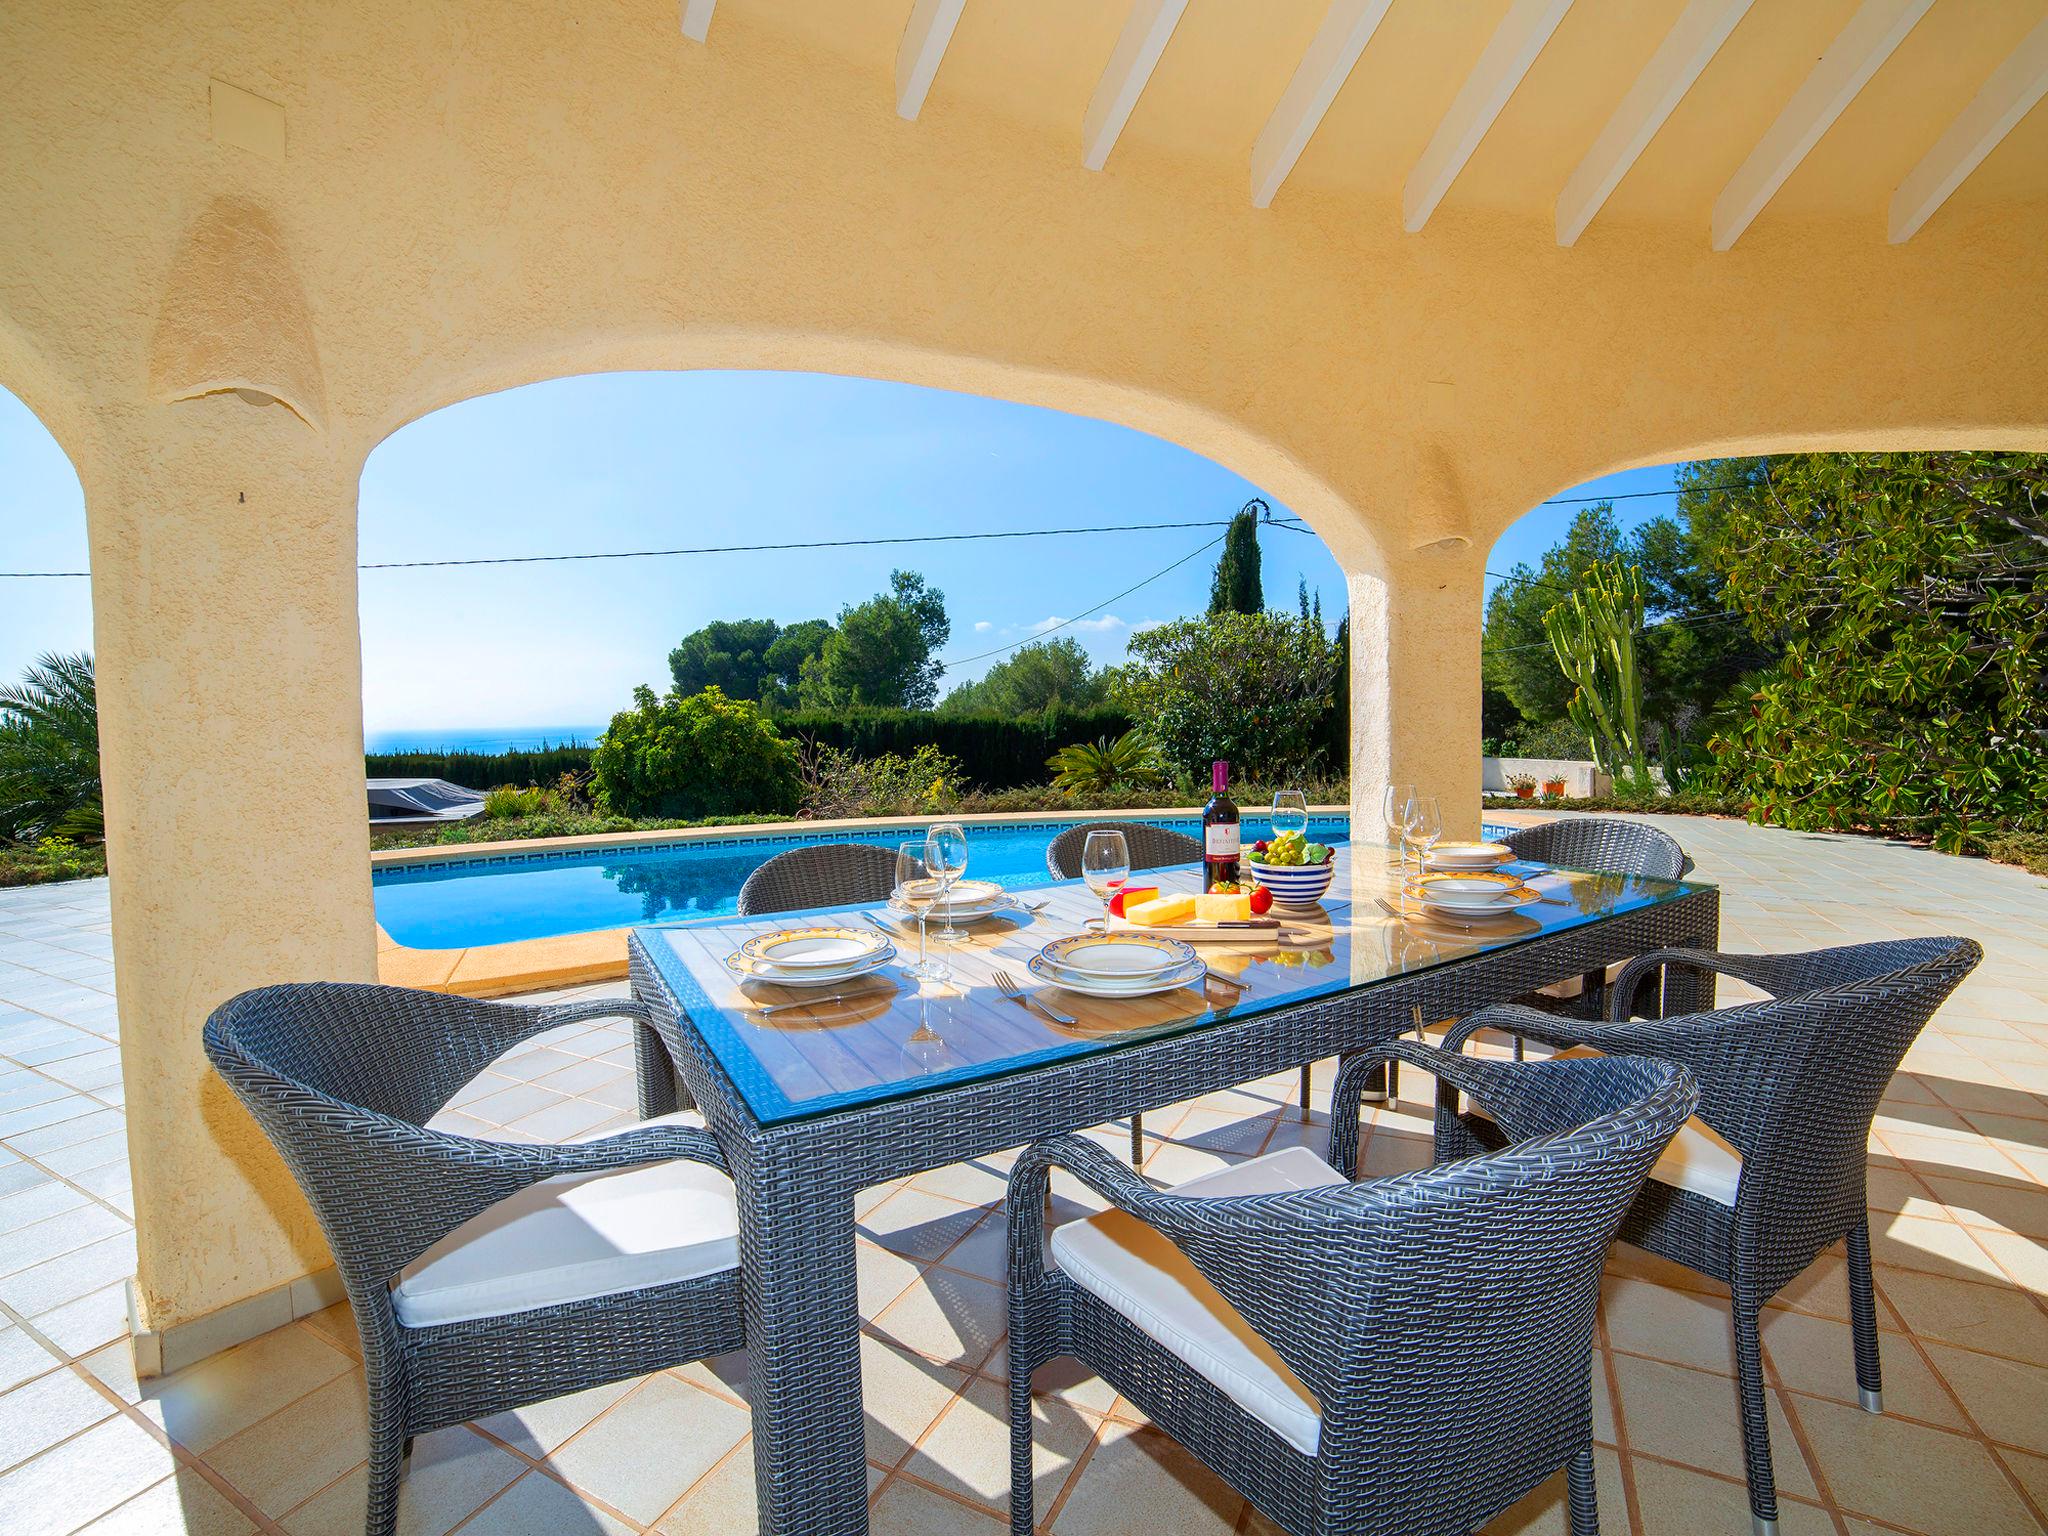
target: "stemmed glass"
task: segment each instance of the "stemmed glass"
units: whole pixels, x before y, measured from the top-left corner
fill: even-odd
[[[950,969],[942,963],[926,959],[926,919],[929,908],[949,883],[936,879],[928,873],[925,856],[927,844],[923,841],[909,841],[898,845],[895,876],[895,898],[917,914],[919,938],[918,958],[915,964],[905,967],[908,974],[921,980],[944,981],[950,978]]]
[[[1103,915],[1098,929],[1094,919],[1089,920],[1088,929],[1107,935],[1110,924],[1110,903],[1114,895],[1128,880],[1130,871],[1128,850],[1123,832],[1112,830],[1094,830],[1087,833],[1082,854],[1082,874],[1089,888],[1103,903]]]
[[[1382,812],[1384,824],[1387,830],[1389,845],[1393,852],[1389,867],[1405,871],[1407,838],[1415,789],[1413,784],[1389,784],[1384,788]]]
[[[954,925],[950,890],[965,872],[968,862],[968,846],[964,829],[959,823],[937,823],[928,830],[925,845],[925,863],[929,875],[941,882],[943,897],[943,926],[934,936],[941,944],[964,943],[971,935]]]
[[[1408,824],[1408,839],[1417,849],[1417,875],[1426,872],[1428,856],[1442,836],[1442,823],[1438,799],[1432,796],[1418,795],[1411,800]]]
[[[1271,830],[1275,836],[1290,832],[1305,836],[1309,819],[1305,793],[1298,790],[1280,790],[1274,795],[1270,817]]]

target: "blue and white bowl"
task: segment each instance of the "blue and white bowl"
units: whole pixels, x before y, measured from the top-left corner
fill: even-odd
[[[1243,868],[1254,882],[1272,891],[1276,907],[1306,907],[1318,903],[1328,890],[1333,878],[1334,860],[1315,865],[1268,865],[1249,857],[1243,861]]]

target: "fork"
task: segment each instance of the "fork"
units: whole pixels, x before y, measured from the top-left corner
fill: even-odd
[[[1043,1003],[1034,995],[1023,988],[1007,971],[996,969],[991,972],[992,980],[1000,992],[1008,999],[1028,1009],[1035,1009],[1053,1023],[1072,1026],[1078,1022],[1073,1018],[1059,1013]]]
[[[1374,897],[1375,902],[1390,916],[1403,921],[1418,914],[1408,914],[1400,912],[1382,898]],[[1456,928],[1467,933],[1473,931],[1468,925],[1457,922],[1450,918],[1431,914],[1427,920]]]

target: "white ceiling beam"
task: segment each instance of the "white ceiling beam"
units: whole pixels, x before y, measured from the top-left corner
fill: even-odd
[[[716,0],[681,0],[681,29],[684,35],[693,41],[702,43],[706,41]]]
[[[1896,190],[1889,209],[1888,240],[1900,244],[1915,234],[1988,155],[2048,92],[2048,19],[2037,24],[1994,72],[1965,109]]]
[[[1420,231],[1479,145],[1572,4],[1572,0],[1513,0],[1405,184],[1403,201],[1404,227],[1410,234]]]
[[[1690,0],[1567,182],[1556,204],[1556,236],[1559,247],[1571,247],[1662,127],[1749,8],[1754,0]]]
[[[1251,158],[1251,196],[1254,207],[1267,208],[1299,158],[1391,5],[1391,0],[1334,0],[1256,143]]]
[[[1083,128],[1083,162],[1086,169],[1101,171],[1183,14],[1189,0],[1134,0],[1132,8],[1085,114]]]
[[[966,0],[916,0],[900,45],[896,63],[897,114],[905,120],[917,119],[963,10]]]
[[[1716,200],[1711,217],[1711,245],[1716,252],[1730,249],[1827,131],[1932,5],[1933,0],[1866,0],[1819,58],[1814,68]]]

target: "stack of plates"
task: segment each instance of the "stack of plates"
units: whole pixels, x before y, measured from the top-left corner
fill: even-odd
[[[1439,842],[1428,852],[1427,865],[1428,869],[1452,871],[1489,870],[1512,859],[1513,851],[1501,842]]]
[[[954,883],[949,892],[931,905],[926,914],[929,921],[936,923],[950,916],[954,922],[971,922],[981,920],[1010,907],[1014,904],[1006,891],[994,881],[963,879]],[[888,910],[898,918],[916,918],[916,909],[902,900],[900,887],[888,902]],[[936,889],[936,882],[924,881],[919,886]],[[922,896],[928,893],[922,888],[918,894]]]
[[[1028,961],[1028,968],[1038,980],[1085,996],[1105,998],[1142,997],[1172,991],[1202,979],[1207,968],[1192,946],[1169,937],[1118,933],[1109,935],[1079,935],[1051,942]]]
[[[777,930],[752,937],[726,959],[726,964],[744,978],[793,987],[822,987],[860,977],[878,969],[895,957],[895,947],[875,929],[828,926]]]
[[[1462,918],[1484,918],[1508,914],[1541,900],[1539,893],[1523,884],[1519,876],[1488,870],[1471,870],[1455,872],[1426,873],[1409,882],[1408,894],[1429,909]]]

